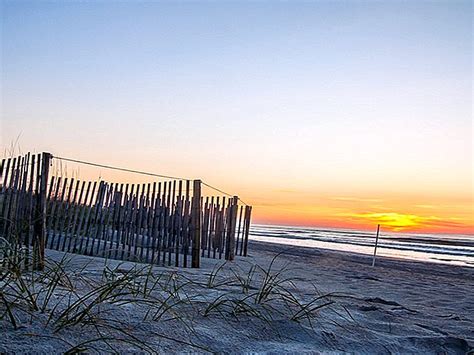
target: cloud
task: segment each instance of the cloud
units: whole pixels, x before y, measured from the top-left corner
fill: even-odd
[[[420,216],[412,214],[405,214],[393,212],[382,212],[380,213],[370,212],[364,213],[349,213],[339,214],[342,216],[354,219],[370,221],[376,224],[380,224],[395,231],[400,231],[406,229],[433,227],[466,228],[466,224],[451,220],[442,219],[435,216]]]

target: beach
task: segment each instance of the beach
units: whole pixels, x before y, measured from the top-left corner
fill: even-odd
[[[376,267],[371,267],[372,258],[365,255],[339,252],[313,248],[294,247],[284,253],[299,270],[295,272],[318,285],[323,292],[341,292],[355,297],[343,302],[360,327],[355,326],[358,340],[353,340],[349,331],[345,336],[336,326],[333,330],[342,345],[338,350],[361,352],[428,352],[432,353],[466,351],[466,342],[472,346],[474,339],[474,299],[472,295],[474,288],[474,269],[472,268],[378,257]],[[264,255],[268,259],[283,246],[273,244],[253,242],[250,248],[260,255]],[[330,351],[337,349],[329,347],[324,349]],[[350,328],[354,330],[354,323]]]
[[[371,258],[363,255],[251,241],[248,258],[240,257],[232,262],[202,258],[202,269],[163,267],[149,268],[145,265],[77,255],[68,255],[69,261],[64,262],[64,270],[75,285],[74,295],[67,296],[67,287],[57,286],[44,312],[25,312],[20,305],[14,312],[17,322],[16,331],[5,315],[0,322],[1,333],[0,353],[29,352],[62,353],[80,344],[89,352],[109,352],[174,353],[178,352],[269,353],[442,353],[463,354],[471,350],[474,343],[474,298],[474,268],[379,258],[375,267],[371,268]],[[102,300],[97,304],[85,295],[106,282],[113,282],[129,272],[138,269],[146,271],[130,278],[137,289],[133,293],[135,301]],[[64,309],[82,295],[81,307],[93,303],[85,318],[75,323],[73,312],[60,319]],[[273,275],[278,282],[257,302],[265,275]],[[162,286],[140,296],[142,276]],[[64,253],[47,250],[47,258],[50,263],[64,259]],[[297,300],[299,306],[287,301],[289,294]],[[99,334],[107,339],[109,344],[96,340]],[[247,285],[249,270],[256,273]],[[152,306],[160,300],[169,307]],[[151,308],[156,317],[146,317]],[[303,310],[310,310],[309,318]]]
[[[474,207],[472,97],[473,0],[397,1],[69,1],[5,1],[1,2],[2,94],[0,130],[0,354],[474,354]]]
[[[378,241],[377,256],[383,256],[414,261],[427,261],[431,263],[435,263],[474,267],[474,234],[430,234],[412,233],[399,231],[395,232],[382,227]],[[376,235],[375,231],[348,229],[288,226],[254,224],[250,234],[251,240],[298,246],[325,249],[369,255],[373,254]]]

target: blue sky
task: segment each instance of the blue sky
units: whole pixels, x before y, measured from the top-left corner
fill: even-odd
[[[46,150],[93,161],[105,161],[175,174],[207,176],[259,200],[284,186],[316,194],[322,191],[339,191],[378,196],[383,192],[462,196],[472,194],[472,2],[437,2],[418,1],[214,2],[44,2],[2,1],[2,93],[1,146],[8,146],[19,134],[23,150]]]

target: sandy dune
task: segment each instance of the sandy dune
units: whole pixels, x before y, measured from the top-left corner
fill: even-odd
[[[146,344],[145,349],[131,342],[117,341],[110,347],[99,342],[90,344],[89,352],[188,352],[213,352],[236,353],[248,352],[267,353],[298,352],[323,353],[355,352],[360,353],[467,353],[474,344],[474,268],[468,268],[386,259],[379,259],[375,269],[370,266],[370,257],[298,247],[291,248],[274,244],[251,242],[251,256],[223,265],[209,287],[210,273],[224,261],[203,259],[203,268],[198,270],[155,267],[152,273],[164,275],[176,286],[171,298],[181,300],[159,320],[144,319],[149,305],[145,303],[108,304],[100,305],[94,316],[94,323],[103,324],[118,321],[126,333]],[[33,312],[33,316],[16,311],[21,327],[15,331],[5,317],[1,322],[0,352],[24,352],[61,353],[80,343],[97,337],[97,328],[89,322],[79,323],[55,332],[54,321],[46,325],[52,304],[45,313]],[[245,292],[241,283],[237,282],[237,274],[243,281],[253,265],[259,264],[265,271],[274,256],[281,252],[272,267],[272,275],[285,268],[278,277],[291,280],[286,287],[301,305],[318,305],[309,320],[304,317],[298,318],[299,308],[288,307],[284,301],[285,292],[272,292],[266,301],[258,304],[254,301],[261,290],[263,274],[258,272]],[[74,256],[66,266],[73,278],[82,277],[78,294],[85,294],[94,286],[100,285],[104,278],[104,259],[81,256]],[[108,269],[124,273],[138,265],[108,260]],[[65,290],[58,289],[54,293],[60,308],[66,306],[60,296]],[[62,253],[49,251],[48,259],[60,260]],[[103,332],[118,339],[124,336],[104,328]],[[164,299],[168,291],[159,290],[154,299]],[[72,274],[86,264],[86,268],[77,275]]]

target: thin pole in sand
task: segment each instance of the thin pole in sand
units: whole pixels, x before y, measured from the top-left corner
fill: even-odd
[[[376,256],[376,254],[378,242],[380,228],[380,224],[378,224],[377,228],[376,239],[374,249],[374,253],[373,257],[372,266],[373,267],[375,266]]]

